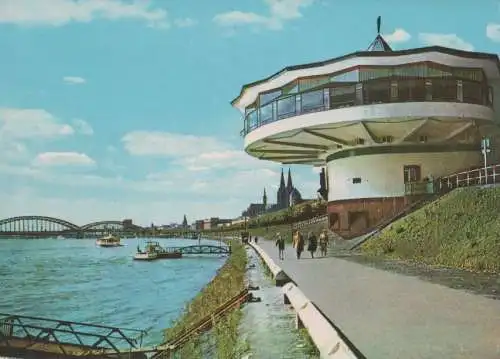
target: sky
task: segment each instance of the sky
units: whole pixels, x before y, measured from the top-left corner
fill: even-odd
[[[394,0],[210,0],[155,0],[0,0],[0,218],[25,215],[55,216],[82,225],[92,221],[130,218],[141,225],[181,222],[185,213],[189,222],[212,216],[235,218],[252,202],[260,202],[265,187],[271,200],[275,198],[281,165],[252,158],[243,151],[243,139],[239,134],[243,126],[241,114],[229,105],[243,85],[271,75],[286,66],[322,60],[366,49],[376,35],[376,17],[382,15],[382,34],[394,49],[438,45],[467,50],[500,53],[500,2],[487,0],[458,2],[423,0],[409,4]],[[295,185],[306,198],[315,198],[319,183],[318,171],[308,166],[293,166],[292,171]]]

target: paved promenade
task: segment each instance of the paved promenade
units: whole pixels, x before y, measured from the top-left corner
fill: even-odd
[[[308,251],[303,253],[304,259],[296,260],[293,248],[287,247],[283,262],[278,259],[277,250],[273,242],[260,239],[258,243],[269,255],[294,281],[299,287],[344,333],[368,359],[500,359],[500,301],[422,281],[416,278],[379,270],[337,258],[328,258],[310,259]]]

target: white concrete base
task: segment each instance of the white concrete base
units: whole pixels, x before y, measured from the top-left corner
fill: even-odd
[[[357,359],[357,357],[343,340],[336,330],[324,316],[319,311],[314,305],[301,291],[294,283],[288,283],[283,288],[283,292],[290,302],[296,312],[296,324],[297,328],[303,327],[308,330],[309,335],[319,351],[322,359]]]
[[[257,252],[271,272],[275,281],[276,286],[282,286],[291,281],[287,274],[265,253],[256,243],[247,243]]]

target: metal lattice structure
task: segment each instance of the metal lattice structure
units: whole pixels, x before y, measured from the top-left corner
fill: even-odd
[[[117,230],[121,231],[128,230],[135,231],[142,230],[142,227],[135,225],[126,225],[121,221],[99,221],[97,222],[93,222],[85,225],[81,227],[81,231],[102,230]]]
[[[45,216],[17,216],[0,220],[0,235],[8,236],[25,235],[43,236],[46,235],[82,235],[87,232],[92,233],[115,232],[123,233],[128,232],[139,232],[145,230],[141,227],[133,224],[120,221],[105,221],[93,222],[80,227],[80,226],[65,220],[57,218]]]
[[[35,233],[46,232],[53,233],[76,232],[80,230],[79,226],[68,221],[52,217],[42,216],[18,216],[0,220],[0,233]]]
[[[191,246],[178,247],[174,249],[180,251],[184,255],[194,254],[199,255],[210,254],[223,255],[227,255],[231,253],[231,250],[229,246],[225,246],[203,245],[193,245]]]
[[[28,316],[0,313],[0,353],[15,354],[20,355],[27,352],[32,352],[50,354],[56,354],[69,357],[86,356],[92,357],[110,358],[125,357],[120,354],[133,351],[142,345],[142,338],[146,334],[143,330],[121,328],[109,326]]]

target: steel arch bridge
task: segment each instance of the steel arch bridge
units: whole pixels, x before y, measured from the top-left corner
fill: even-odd
[[[20,235],[28,233],[43,233],[52,234],[75,233],[79,232],[80,228],[78,225],[58,218],[43,216],[19,216],[17,217],[13,217],[0,220],[0,234],[20,234]]]
[[[12,217],[0,220],[0,236],[24,237],[31,236],[36,237],[64,235],[65,236],[75,236],[79,238],[88,233],[98,235],[106,232],[133,233],[141,232],[145,229],[139,226],[121,221],[102,221],[89,223],[81,227],[68,221],[58,218],[46,216],[33,216],[20,216]]]
[[[81,231],[87,231],[98,230],[96,231],[105,230],[114,230],[125,231],[123,230],[138,231],[143,230],[143,228],[139,226],[132,224],[125,224],[121,221],[99,221],[97,222],[93,222],[85,225],[81,227]]]

